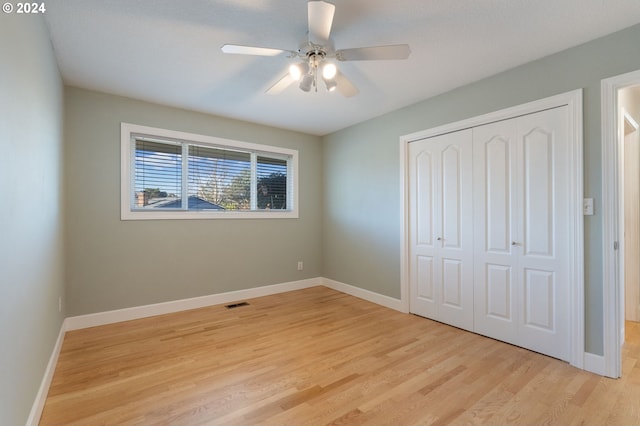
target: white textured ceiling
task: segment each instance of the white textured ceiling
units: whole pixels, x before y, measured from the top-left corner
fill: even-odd
[[[222,54],[219,47],[225,43],[271,47],[295,51],[306,38],[307,24],[306,0],[47,0],[45,17],[65,84],[319,135],[323,135],[514,67],[633,25],[640,22],[640,0],[334,0],[336,11],[331,35],[336,49],[403,43],[409,44],[412,52],[408,61],[341,62],[338,67],[361,91],[356,97],[348,98],[324,91],[304,93],[293,84],[280,95],[266,95],[264,91],[285,74],[290,60],[284,57],[258,57]]]

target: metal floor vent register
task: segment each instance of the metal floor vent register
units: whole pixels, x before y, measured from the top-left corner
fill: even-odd
[[[227,305],[226,306],[227,309],[231,309],[245,306],[249,306],[249,303],[245,302],[240,302],[236,303]]]

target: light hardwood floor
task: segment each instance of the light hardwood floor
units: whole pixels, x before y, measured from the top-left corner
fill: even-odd
[[[611,380],[574,368],[563,362],[429,320],[395,311],[322,287],[248,300],[250,305],[233,309],[217,306],[70,332],[66,336],[41,420],[42,425],[160,424],[287,425],[361,424],[382,425],[445,424],[604,424],[627,425],[640,424],[640,323],[627,323],[623,379]]]

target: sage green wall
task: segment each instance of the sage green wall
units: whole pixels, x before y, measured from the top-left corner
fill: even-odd
[[[640,69],[640,24],[630,28],[508,71],[324,137],[324,183],[323,250],[324,256],[323,273],[325,277],[396,298],[400,298],[400,181],[399,136],[584,87],[584,196],[596,198],[596,215],[585,217],[586,333],[586,351],[603,355],[602,258],[602,209],[598,204],[601,199],[601,140],[600,85],[602,79]]]
[[[85,90],[66,87],[65,92],[65,145],[67,205],[67,276],[68,312],[70,316],[105,311],[294,281],[321,276],[322,254],[320,247],[322,203],[321,176],[321,139],[317,137]],[[300,200],[299,219],[175,220],[120,221],[120,122],[136,124],[283,147],[299,150],[299,182]],[[297,271],[297,260],[304,261],[304,271]]]
[[[58,312],[58,298],[64,296],[62,165],[63,140],[62,83],[42,16],[9,14],[1,13],[0,18],[0,178],[2,185],[0,200],[0,425],[20,425],[26,422],[62,324],[64,312]]]

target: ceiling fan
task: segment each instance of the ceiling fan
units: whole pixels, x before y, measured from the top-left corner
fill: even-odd
[[[343,61],[392,60],[407,59],[410,54],[410,47],[406,44],[353,48],[334,50],[330,35],[336,5],[324,1],[312,0],[308,2],[308,40],[297,50],[290,50],[229,44],[224,44],[220,49],[225,53],[264,56],[274,56],[286,54],[288,58],[296,58],[300,60],[290,66],[288,73],[265,92],[269,94],[277,94],[281,92],[293,83],[297,81],[301,90],[308,92],[313,88],[318,91],[318,77],[320,76],[328,91],[338,90],[343,96],[350,97],[357,95],[358,89],[338,69],[336,65],[332,60]]]

